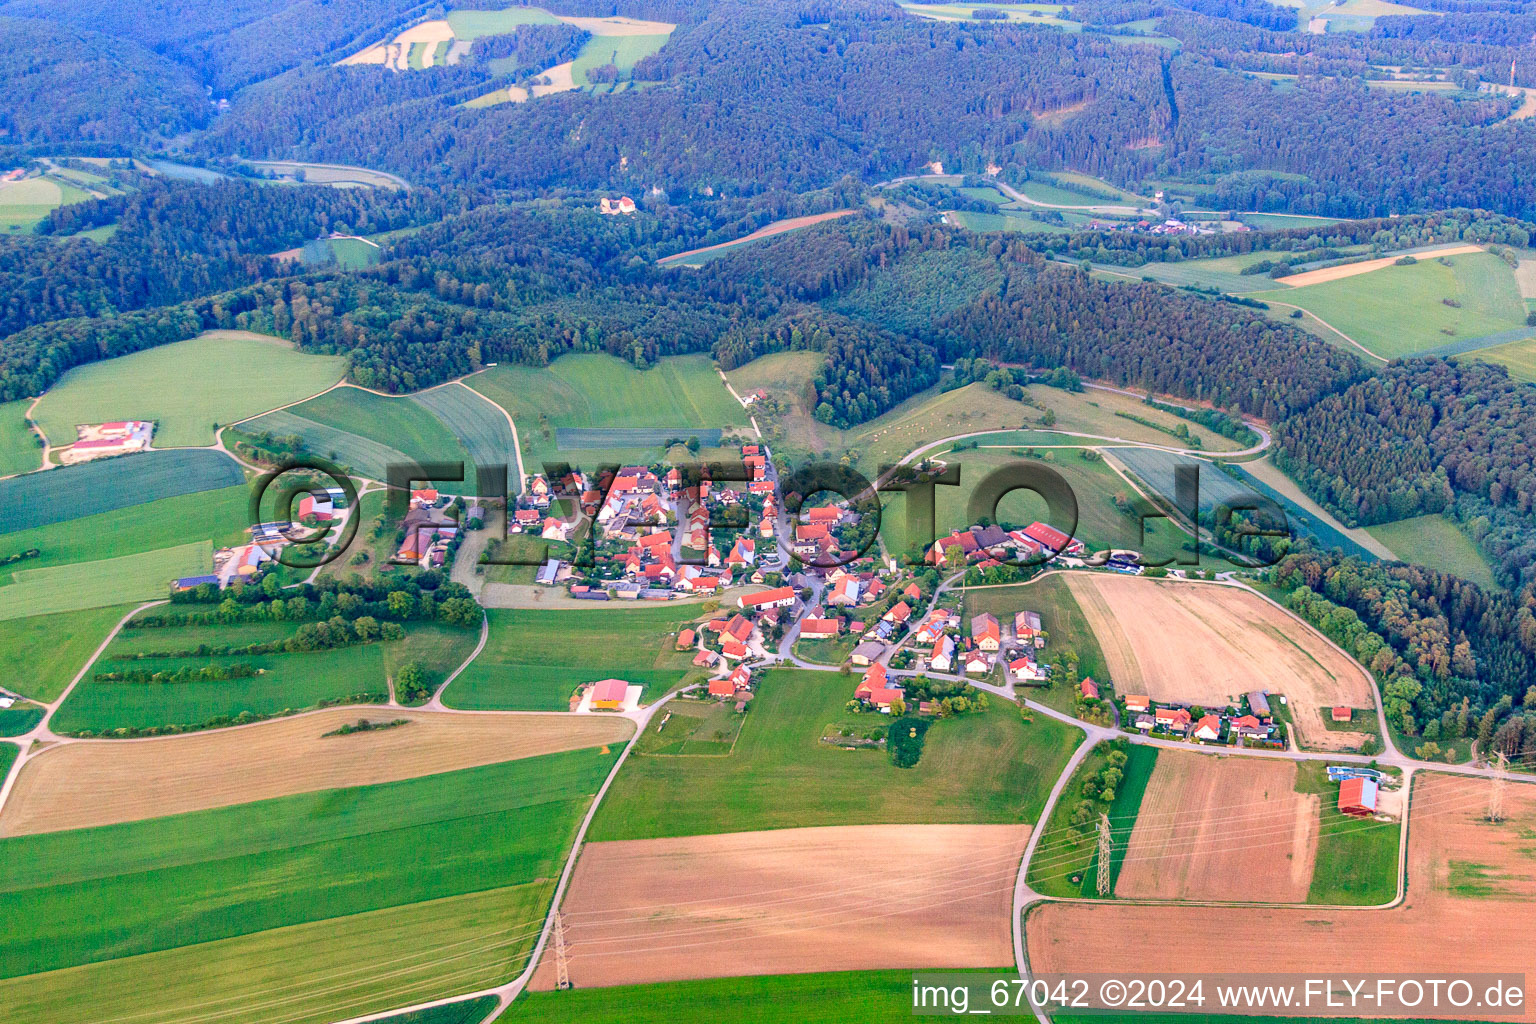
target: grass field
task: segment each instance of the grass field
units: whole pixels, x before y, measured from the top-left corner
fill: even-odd
[[[786,1020],[802,1024],[848,1024],[855,1021],[889,1021],[912,1014],[912,970],[885,970],[741,977],[593,989],[528,993],[514,1002],[501,1019],[516,1024],[565,1024],[576,1019],[591,1024],[702,1024],[720,1020],[721,1007],[729,1006],[731,1019],[746,1024],[780,1024]]]
[[[358,269],[377,264],[381,259],[381,247],[363,238],[333,238],[325,241],[335,259],[337,265],[345,269]]]
[[[19,233],[29,231],[53,209],[67,202],[79,201],[90,197],[87,193],[71,187],[67,197],[64,185],[42,178],[29,178],[19,181],[0,184],[0,232]]]
[[[1029,885],[1044,895],[1065,898],[1086,897],[1097,898],[1097,856],[1095,823],[1104,806],[1100,801],[1087,799],[1081,791],[1082,781],[1105,769],[1110,748],[1101,742],[1084,759],[1055,806],[1029,867]],[[1157,761],[1157,748],[1127,745],[1128,760],[1123,770],[1124,776],[1107,811],[1116,840],[1109,892],[1113,892],[1146,787]],[[1085,828],[1072,825],[1073,815],[1086,803],[1095,815]]]
[[[1489,589],[1497,589],[1490,565],[1473,540],[1444,515],[1427,515],[1366,528],[1370,535],[1388,547],[1401,559],[1462,577]]]
[[[40,569],[111,558],[168,548],[193,540],[209,540],[216,546],[233,546],[247,535],[249,490],[242,485],[161,499],[63,522],[0,534],[0,558],[35,548],[42,554],[0,570],[0,597],[14,570]]]
[[[660,458],[660,447],[585,448],[570,453],[559,449],[557,431],[561,427],[661,428],[685,436],[691,428],[743,428],[747,423],[746,413],[725,388],[707,355],[669,356],[644,372],[615,357],[601,354],[567,354],[545,368],[503,364],[469,378],[465,383],[509,412],[517,423],[528,472],[537,471],[542,460],[568,461],[590,467],[606,461],[627,462]]]
[[[212,568],[212,543],[204,540],[114,558],[41,568],[18,569],[12,572],[12,582],[0,588],[0,619],[12,619],[111,606],[166,596],[172,579],[207,572]]]
[[[118,825],[7,838],[0,845],[12,870],[0,884],[0,943],[7,978],[512,885],[552,885],[578,819],[617,756],[585,749],[367,787],[330,790]]]
[[[929,730],[922,758],[914,769],[897,769],[883,750],[846,751],[819,741],[828,725],[847,723],[862,731],[888,723],[886,716],[849,715],[845,709],[856,681],[853,677],[824,672],[775,670],[761,676],[758,693],[729,757],[689,758],[635,755],[617,779],[594,820],[589,838],[593,841],[691,835],[790,827],[884,823],[1003,823],[1033,820],[1081,733],[1048,718],[1022,724],[1015,709],[999,699],[988,713],[939,721]]]
[[[3,784],[20,752],[16,744],[0,742],[0,784]]]
[[[68,372],[41,400],[34,415],[53,445],[73,443],[77,424],[136,419],[157,421],[153,443],[157,448],[213,444],[215,424],[227,424],[318,392],[341,379],[344,369],[343,357],[310,355],[297,352],[286,341],[243,332],[215,331],[184,341],[78,367]]]
[[[1469,354],[1473,358],[1503,365],[1507,368],[1512,379],[1536,384],[1536,338],[1529,338],[1479,350]]]
[[[396,1015],[381,1019],[381,1024],[479,1024],[497,1004],[494,995],[478,999],[468,1000],[435,1007],[425,1010]]]
[[[1525,309],[1511,268],[1496,255],[1480,253],[1445,257],[1448,267],[1438,259],[1424,258],[1412,266],[1390,266],[1372,272],[1318,284],[1257,293],[1252,297],[1299,306],[1318,316],[1376,354],[1388,358],[1404,356],[1450,343],[1524,327]],[[1445,298],[1460,304],[1456,307],[1444,304]]]
[[[464,445],[472,463],[466,466],[466,486],[473,484],[475,477],[473,466],[508,466],[509,487],[515,491],[521,483],[517,481],[515,445],[511,426],[502,410],[476,392],[461,384],[454,383],[412,395],[411,400],[425,407]]]
[[[0,535],[79,519],[172,497],[226,488],[245,482],[245,475],[239,464],[224,453],[206,449],[147,453],[70,466],[0,481]]]
[[[154,1021],[158,1024],[325,1024],[348,1017],[481,989],[505,982],[521,968],[549,899],[549,886],[536,883],[495,888],[454,897],[310,923],[0,982],[0,999],[7,1007],[7,1024],[103,1024],[104,1020]],[[104,991],[112,992],[112,1016],[104,1018],[97,1002]]]
[[[681,680],[690,666],[691,654],[673,650],[674,633],[700,611],[697,605],[616,608],[590,611],[489,609],[490,636],[482,653],[444,693],[443,699],[450,707],[481,710],[568,710],[570,696],[579,684],[615,676],[646,687],[646,699],[653,699]]]
[[[270,431],[276,435],[299,434],[313,453],[335,461],[370,479],[385,482],[389,465],[412,461],[421,464],[449,462],[464,464],[465,481],[435,481],[438,489],[455,494],[475,492],[475,477],[471,455],[443,422],[423,403],[407,398],[389,398],[353,386],[336,389],[288,409],[261,416],[241,426],[244,431]],[[468,409],[461,404],[461,413]]]
[[[44,716],[45,710],[39,706],[18,704],[10,708],[0,710],[0,736],[7,737],[19,736],[30,731]],[[0,772],[0,781],[3,781],[3,772]]]
[[[1241,275],[1242,269],[1255,263],[1281,255],[1271,251],[1258,251],[1239,255],[1172,262],[1152,262],[1133,267],[1104,264],[1101,269],[1112,274],[1138,279],[1146,277],[1175,286],[1195,285],[1239,295],[1275,289],[1275,281],[1266,274]]]
[[[1049,205],[1071,207],[1086,207],[1106,205],[1142,205],[1147,201],[1122,192],[1096,179],[1085,179],[1081,176],[1063,176],[1063,180],[1081,179],[1081,183],[1105,195],[1087,195],[1059,187],[1051,177],[1033,177],[1018,187],[1018,191],[1037,202]]]
[[[29,472],[41,468],[41,444],[26,423],[26,411],[30,403],[26,399],[0,404],[0,476]]]
[[[413,651],[428,663],[429,675],[443,676],[457,649],[455,643],[444,644],[437,626],[429,626],[424,638],[411,638],[418,627],[408,625],[405,640],[310,652],[233,656],[137,658],[146,649],[156,652],[186,651],[210,639],[207,631],[169,627],[152,630],[127,630],[113,641],[91,674],[132,668],[152,672],[217,665],[248,664],[261,671],[254,677],[174,683],[101,682],[88,676],[60,709],[53,725],[62,732],[175,725],[191,726],[245,711],[269,716],[315,706],[320,702],[360,694],[385,694],[387,665]],[[274,640],[267,622],[220,627],[217,635],[223,644],[238,645]],[[287,623],[283,635],[298,625]]]
[[[115,624],[129,611],[131,606],[124,605],[0,620],[0,676],[7,688],[41,701],[50,701],[58,697]]]
[[[1401,828],[1397,822],[1385,823],[1343,815],[1337,808],[1338,785],[1328,782],[1322,762],[1297,762],[1297,793],[1317,793],[1320,798],[1319,836],[1313,878],[1307,902],[1321,904],[1370,905],[1385,903],[1393,899],[1397,890],[1397,866]]]
[[[473,40],[485,36],[511,33],[521,24],[559,24],[559,19],[540,8],[512,6],[501,10],[450,10],[445,17],[456,39]]]
[[[587,72],[611,63],[617,66],[621,80],[628,79],[635,64],[659,50],[671,38],[669,33],[655,35],[593,36],[582,49],[573,62],[572,77],[578,86],[592,85]]]

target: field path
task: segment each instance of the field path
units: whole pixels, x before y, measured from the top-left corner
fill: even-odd
[[[739,238],[726,242],[684,251],[657,260],[658,265],[680,263],[687,257],[717,250],[773,236],[826,221],[843,217],[856,212],[850,208],[819,214],[782,219]]]
[[[729,381],[724,371],[717,366],[716,368],[719,375],[726,388],[743,408],[747,408],[747,404]],[[761,441],[762,435],[755,417],[749,413],[749,420],[753,428],[755,436]]]

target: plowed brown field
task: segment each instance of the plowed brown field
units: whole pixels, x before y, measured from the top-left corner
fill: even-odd
[[[583,849],[563,909],[571,981],[578,986],[607,986],[713,977],[886,968],[995,966],[1011,962],[1010,914],[1013,884],[1030,828],[1010,825],[904,825],[810,828],[590,844]],[[555,977],[550,955],[545,957],[533,979],[533,988],[552,989]]]
[[[1483,821],[1488,801],[1488,780],[1419,774],[1415,782],[1410,823],[1406,904],[1388,910],[1244,909],[1087,903],[1049,903],[1028,916],[1026,936],[1031,967],[1037,972],[1155,974],[1224,973],[1241,970],[1327,974],[1345,969],[1352,975],[1413,975],[1441,978],[1452,972],[1522,972],[1536,980],[1536,849],[1529,838],[1536,829],[1536,786],[1510,785],[1505,800],[1507,819],[1498,825]],[[1482,1009],[1471,1015],[1480,1020],[1522,1020],[1522,1016]]]
[[[1318,831],[1318,796],[1295,793],[1296,765],[1289,761],[1207,755],[1161,750],[1135,823],[1115,890],[1117,896],[1164,899],[1256,900],[1281,903],[1305,902],[1312,878]]]

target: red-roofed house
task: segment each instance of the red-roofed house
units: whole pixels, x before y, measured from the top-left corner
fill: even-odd
[[[801,628],[800,637],[804,639],[818,639],[836,637],[841,631],[841,620],[834,618],[806,618],[801,621]]]
[[[753,628],[752,621],[739,614],[732,617],[723,628],[723,633],[741,642],[745,642],[751,634]]]
[[[1195,726],[1194,733],[1196,738],[1207,741],[1215,741],[1220,737],[1221,723],[1217,716],[1208,714],[1202,717]]]
[[[905,624],[910,617],[912,611],[911,606],[904,601],[898,603],[886,612],[882,618],[891,621],[898,625]]]
[[[711,697],[726,698],[734,695],[736,687],[730,678],[720,678],[710,680],[708,686],[708,692]]]
[[[1336,706],[1331,708],[1331,719],[1336,722],[1347,722],[1352,721],[1353,709],[1345,706]]]
[[[747,657],[749,650],[742,644],[729,636],[722,641],[722,654],[727,660],[739,661]]]
[[[1090,677],[1086,677],[1080,683],[1080,691],[1083,697],[1089,699],[1096,700],[1100,699],[1100,691],[1098,685]]]
[[[886,667],[878,662],[868,668],[854,694],[855,699],[865,700],[881,711],[889,711],[893,702],[904,698],[902,688],[886,686]]]
[[[1174,730],[1188,730],[1193,718],[1187,710],[1168,708],[1161,708],[1156,711],[1154,718],[1156,724],[1163,727]]]
[[[794,603],[796,596],[795,590],[790,587],[779,587],[751,595],[745,595],[737,599],[740,608],[757,610],[765,608],[788,608]]]
[[[806,521],[813,524],[833,524],[839,521],[842,513],[838,508],[829,506],[814,507],[806,511]]]
[[[694,666],[705,667],[713,665],[718,656],[714,652],[707,650],[700,650],[695,656],[692,663]]]
[[[595,709],[618,709],[624,703],[627,692],[628,684],[625,680],[609,678],[598,682],[594,684],[591,696],[591,707]]]
[[[1151,705],[1150,697],[1143,695],[1126,695],[1124,698],[1127,710],[1131,712],[1145,712],[1149,710]]]
[[[1001,628],[997,618],[988,612],[973,616],[971,623],[971,629],[972,637],[978,647],[984,651],[994,652],[999,649],[1001,642]]]
[[[676,647],[681,650],[689,648],[694,645],[696,637],[694,630],[690,628],[685,628],[679,634],[676,643]]]

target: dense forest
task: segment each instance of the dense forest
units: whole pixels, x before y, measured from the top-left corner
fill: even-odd
[[[1536,623],[1531,600],[1484,590],[1464,580],[1418,566],[1366,562],[1329,553],[1306,552],[1288,555],[1270,571],[1272,580],[1288,595],[1288,604],[1368,666],[1381,682],[1388,716],[1395,730],[1430,741],[1474,737],[1485,754],[1497,736],[1499,749],[1515,757],[1536,752],[1536,677]]]
[[[0,147],[11,144],[102,142],[141,143],[153,136],[177,134],[205,125],[210,117],[210,106],[198,82],[183,68],[136,43],[108,35],[33,20],[0,16],[0,37],[7,43],[0,51],[0,80],[6,100],[0,106]]]

